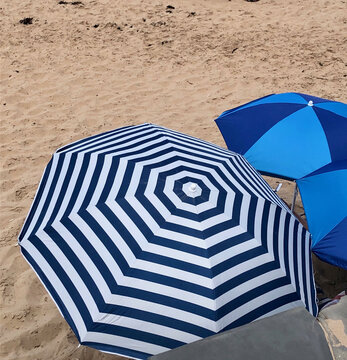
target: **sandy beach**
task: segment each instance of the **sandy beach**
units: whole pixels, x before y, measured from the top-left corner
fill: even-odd
[[[268,94],[292,91],[301,92],[339,101],[346,101],[347,75],[346,71],[347,31],[346,1],[312,0],[262,0],[255,2],[240,0],[169,0],[165,2],[154,0],[109,0],[73,2],[53,0],[35,1],[3,0],[0,5],[0,22],[1,26],[0,101],[0,230],[0,357],[5,360],[82,359],[92,360],[117,358],[82,346],[78,348],[77,340],[37,277],[19,252],[17,237],[28,212],[44,169],[52,154],[58,147],[84,137],[128,125],[150,122],[189,134],[226,147],[214,120],[223,111]],[[291,204],[293,184],[282,180],[284,184],[278,195]],[[304,211],[299,201],[295,210],[300,214]],[[266,178],[274,188],[278,179]]]

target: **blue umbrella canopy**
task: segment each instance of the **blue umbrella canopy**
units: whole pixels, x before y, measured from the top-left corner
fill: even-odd
[[[312,235],[312,249],[319,258],[334,265],[347,269],[347,160],[344,160],[329,164],[297,181],[305,210],[307,220],[309,229]]]
[[[294,180],[302,177],[333,161],[347,159],[346,135],[347,131],[347,104],[328,100],[300,93],[284,93],[270,95],[222,113],[216,120],[218,126],[229,149],[244,155],[247,160],[260,172]]]
[[[316,316],[317,311],[310,253],[310,237],[308,233],[250,164],[241,156],[206,142],[156,125],[145,124],[123,128],[75,142],[58,150],[47,165],[31,209],[19,237],[19,242],[22,253],[42,281],[81,343],[105,351],[141,359],[293,307],[302,306]]]

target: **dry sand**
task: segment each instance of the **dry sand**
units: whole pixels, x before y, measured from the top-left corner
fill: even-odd
[[[346,0],[261,0],[255,3],[242,0],[169,0],[165,2],[154,0],[83,0],[82,4],[59,4],[57,0],[2,0],[0,4],[1,45],[0,102],[1,133],[0,152],[1,247],[0,252],[1,281],[0,354],[1,359],[97,359],[115,358],[77,345],[75,338],[37,278],[20,254],[16,239],[32,201],[43,170],[56,148],[80,138],[126,125],[153,122],[225,146],[213,119],[225,110],[269,93],[295,91],[343,101],[346,88]],[[288,183],[279,194],[290,203],[292,189]],[[22,24],[19,20],[32,17],[32,24]],[[176,8],[167,13],[167,4]],[[274,187],[277,180],[270,180]]]

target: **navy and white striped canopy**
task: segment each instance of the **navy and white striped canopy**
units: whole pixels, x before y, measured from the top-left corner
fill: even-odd
[[[310,236],[261,177],[242,156],[195,138],[151,124],[144,124],[119,129],[79,141],[58,150],[47,166],[31,209],[19,237],[22,252],[49,292],[81,343],[105,351],[141,359],[296,306],[304,306],[315,316],[317,312],[310,251]]]

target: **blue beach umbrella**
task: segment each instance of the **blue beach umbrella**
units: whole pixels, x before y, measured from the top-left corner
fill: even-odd
[[[305,210],[307,220],[309,229],[312,235],[312,249],[319,258],[334,265],[347,269],[347,160],[344,160],[329,164],[297,181]]]
[[[200,140],[156,125],[146,124],[122,128],[82,140],[61,148],[55,153],[46,168],[31,209],[18,239],[22,253],[39,277],[76,335],[80,343],[104,351],[141,359],[297,306],[305,307],[313,316],[317,314],[310,251],[310,237],[308,233],[250,164],[242,156]]]
[[[298,93],[283,93],[270,95],[222,113],[216,120],[218,126],[229,149],[242,154],[261,173],[293,180],[303,177],[333,161],[347,159],[347,104]]]

